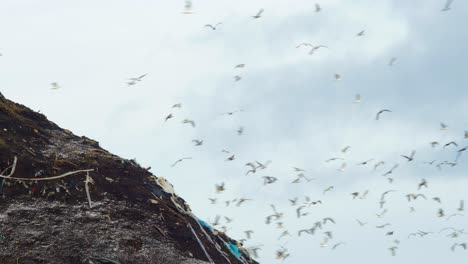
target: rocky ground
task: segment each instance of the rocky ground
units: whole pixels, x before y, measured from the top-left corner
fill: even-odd
[[[0,170],[2,177],[0,187],[0,263],[113,263],[163,263],[167,264],[212,263],[255,263],[241,245],[197,218],[191,211],[189,205],[174,193],[172,185],[165,180],[154,175],[134,161],[123,159],[101,148],[98,142],[84,137],[79,137],[47,120],[45,116],[6,99],[0,93]]]

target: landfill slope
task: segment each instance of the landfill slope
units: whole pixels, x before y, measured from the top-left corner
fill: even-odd
[[[164,179],[154,175],[135,161],[121,158],[101,148],[98,142],[85,137],[79,137],[49,121],[45,116],[7,99],[0,94],[0,200],[0,263],[45,263],[49,264],[82,263],[138,264],[143,263],[165,264],[232,263],[258,263],[251,259],[242,245],[195,216],[186,202],[175,193],[172,185]]]

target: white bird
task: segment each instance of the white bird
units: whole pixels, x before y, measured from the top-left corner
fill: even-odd
[[[234,67],[235,68],[243,68],[247,65],[243,64],[239,64]]]
[[[188,124],[186,123],[191,124],[192,127],[195,127],[196,125],[194,121],[189,119],[185,119],[181,122],[184,124]]]
[[[262,18],[261,17],[264,11],[263,7],[262,9],[259,10],[256,15],[252,16],[254,19]]]
[[[392,57],[389,62],[388,64],[389,66],[393,66],[397,60],[397,58],[396,57]]]
[[[190,0],[186,0],[185,2],[183,14],[191,14],[193,13],[192,8],[192,1]]]
[[[316,3],[315,6],[315,12],[320,12],[322,10],[320,5]]]
[[[317,46],[312,46],[312,47],[308,54],[311,55],[313,55],[315,51],[321,48],[328,48],[328,47],[323,45],[319,45]]]
[[[358,104],[362,102],[361,99],[361,98],[360,94],[356,94],[355,97],[354,103]]]
[[[52,83],[51,84],[51,88],[52,90],[56,90],[62,88],[57,84],[59,83],[54,82]]]
[[[212,29],[212,30],[216,30],[218,26],[222,24],[222,22],[220,22],[214,25],[210,24],[207,24],[203,27],[208,27]]]
[[[440,10],[442,11],[447,11],[451,10],[451,6],[454,0],[447,0],[445,4],[443,9]]]
[[[334,75],[335,80],[339,81],[343,79],[342,78],[340,74],[336,73]]]
[[[440,123],[440,130],[448,130],[448,127],[445,123],[441,122]]]
[[[381,110],[377,113],[376,118],[376,120],[379,120],[380,119],[380,115],[385,112],[391,112],[393,111],[386,109],[382,109],[384,110]]]
[[[237,75],[235,76],[234,77],[235,82],[237,82],[241,80],[243,78],[241,76]]]
[[[359,32],[356,36],[356,37],[360,37],[365,35],[365,31],[363,30]]]

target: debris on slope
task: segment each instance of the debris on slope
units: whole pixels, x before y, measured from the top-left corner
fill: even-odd
[[[45,116],[6,99],[0,93],[0,194],[0,257],[1,263],[140,263],[241,263],[246,264],[255,263],[239,243],[211,227],[192,213],[188,204],[174,192],[173,186],[163,178],[153,175],[133,160],[123,159],[101,148],[98,142],[85,137],[79,137],[49,121]]]

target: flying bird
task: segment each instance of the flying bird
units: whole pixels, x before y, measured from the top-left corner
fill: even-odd
[[[315,6],[315,12],[320,12],[322,9],[320,5],[316,3]]]
[[[451,10],[451,6],[454,0],[447,0],[442,10],[441,8],[441,12],[442,11],[445,11],[443,12]]]
[[[356,34],[356,37],[360,37],[365,35],[365,30],[364,30],[360,31],[360,32]]]
[[[295,47],[298,48],[299,48],[303,46],[310,47],[314,47],[312,44],[308,43],[307,43],[303,42],[305,43],[301,43]]]
[[[316,51],[321,48],[328,48],[328,47],[323,45],[320,45],[316,46],[312,46],[312,47],[308,54],[311,55],[313,55],[315,52]]]
[[[190,14],[194,13],[192,11],[192,1],[190,0],[186,0],[185,2],[183,14]]]
[[[235,69],[238,68],[243,68],[247,65],[243,64],[239,64],[234,67]]]
[[[171,112],[169,115],[165,117],[165,122],[170,119],[173,118],[173,114]]]
[[[408,162],[410,162],[414,160],[414,156],[416,152],[417,151],[413,150],[410,155],[411,156],[401,155],[402,157],[407,159]]]
[[[222,24],[222,22],[220,22],[214,25],[210,24],[207,24],[203,27],[207,27],[213,29],[211,30],[216,30],[218,26]]]
[[[173,167],[177,165],[179,163],[185,160],[192,159],[192,157],[186,157],[179,159],[172,164],[171,167]]]
[[[52,84],[51,82],[51,88],[52,90],[56,90],[61,88],[57,82],[53,82]]]
[[[380,115],[385,112],[391,112],[393,111],[386,109],[382,109],[384,110],[381,110],[377,113],[376,118],[376,120],[379,120],[380,119]]]
[[[263,7],[262,9],[259,10],[256,15],[252,16],[254,19],[258,19],[261,18],[262,15],[264,11]]]
[[[388,64],[389,66],[393,66],[397,60],[397,58],[396,57],[392,57],[389,62]]]
[[[195,146],[201,146],[203,144],[203,140],[199,140],[195,139],[191,141],[195,143]]]
[[[354,103],[358,104],[362,102],[360,94],[356,94],[355,97]]]
[[[243,78],[241,76],[237,75],[235,76],[234,77],[235,82],[237,82],[241,80]]]
[[[342,78],[340,74],[336,73],[334,75],[335,80],[338,81],[342,80]]]
[[[440,130],[448,130],[448,127],[445,123],[441,122],[440,123]]]
[[[185,119],[181,122],[184,124],[189,124],[193,127],[197,126],[196,125],[194,121],[189,119]]]

